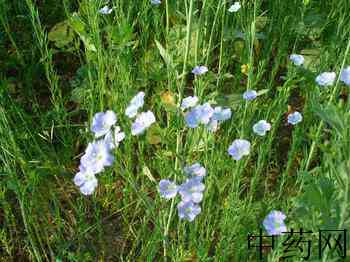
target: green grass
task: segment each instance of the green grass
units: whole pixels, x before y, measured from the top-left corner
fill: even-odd
[[[349,229],[350,115],[349,89],[339,81],[330,88],[320,89],[313,80],[322,71],[339,71],[350,63],[350,16],[350,3],[346,0],[330,1],[302,0],[241,0],[242,8],[236,13],[226,12],[233,1],[219,0],[189,0],[177,1],[163,0],[161,6],[152,6],[148,0],[127,1],[111,0],[109,6],[115,7],[111,15],[103,16],[97,12],[105,2],[88,0],[72,1],[0,1],[0,162],[0,256],[2,261],[258,261],[257,253],[247,248],[247,235],[258,232],[266,215],[274,208],[287,214],[287,226],[296,230],[303,228],[317,233],[319,229]],[[89,128],[94,113],[113,109],[127,137],[115,152],[116,164],[98,176],[99,186],[91,197],[83,197],[73,182],[81,154],[92,137]],[[183,167],[196,161],[204,165],[208,172],[201,214],[191,223],[178,220],[176,205],[180,199],[166,201],[159,196],[158,184],[161,179],[176,179],[179,183],[184,180]],[[182,98],[193,94],[206,101],[230,107],[234,115],[214,135],[201,129],[190,130],[186,127],[182,115],[164,99],[169,94],[178,106]],[[140,90],[146,93],[146,106],[156,114],[157,123],[144,136],[132,137],[130,133],[131,122],[123,113],[131,98]],[[235,138],[247,138],[252,144],[250,155],[237,162],[228,156],[227,149]],[[264,137],[255,136],[251,127],[260,119],[267,119],[272,125],[271,131]],[[304,121],[293,127],[286,124],[287,113],[295,110],[302,112]],[[306,61],[305,68],[294,67],[287,58],[292,52],[304,54]],[[313,261],[339,261],[336,253],[328,252],[319,260],[315,239],[312,254]],[[260,90],[262,94],[254,102],[246,103],[240,97],[246,89]],[[283,255],[283,247],[264,253],[265,260],[276,261]],[[192,68],[200,64],[208,65],[209,73],[193,79]],[[247,73],[241,71],[241,65],[249,65]]]

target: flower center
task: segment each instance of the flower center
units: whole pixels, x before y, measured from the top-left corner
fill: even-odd
[[[192,193],[195,193],[196,191],[197,190],[193,187],[191,187],[189,191]]]
[[[104,122],[103,120],[102,125],[104,129],[108,128],[108,124],[105,120]]]
[[[94,175],[92,174],[87,174],[86,179],[86,181],[92,181],[94,179]]]
[[[175,190],[176,186],[173,184],[169,184],[167,189],[170,191]]]
[[[103,155],[101,154],[97,154],[96,157],[97,160],[100,161],[103,159]]]
[[[281,223],[277,222],[275,222],[273,223],[275,228],[279,228],[281,225]]]

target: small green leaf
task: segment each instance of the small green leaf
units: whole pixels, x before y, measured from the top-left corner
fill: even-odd
[[[164,60],[165,62],[168,66],[172,66],[173,65],[171,57],[169,54],[160,43],[156,40],[155,41],[155,42],[160,53],[160,54]]]
[[[257,93],[257,96],[260,96],[265,94],[268,93],[269,89],[261,89],[263,90],[259,90]]]
[[[74,32],[71,30],[67,21],[64,21],[57,24],[52,28],[48,34],[48,40],[52,42],[57,46],[55,47],[61,48],[72,42],[74,38]]]
[[[148,143],[154,145],[160,144],[162,140],[162,129],[157,125],[153,125],[147,130],[147,133],[146,138]]]
[[[256,31],[258,32],[262,31],[267,24],[268,20],[268,17],[264,16],[259,16],[261,17],[257,17],[255,23]]]
[[[321,105],[315,102],[314,102],[311,107],[312,111],[333,128],[335,128],[337,132],[341,135],[344,133],[345,127],[344,120],[342,119],[342,115],[340,114],[335,106],[330,104],[326,107],[321,107]]]
[[[153,182],[156,182],[156,180],[152,174],[149,168],[145,165],[142,170],[143,174],[146,175],[149,180]]]
[[[79,34],[86,34],[85,28],[85,24],[79,16],[78,13],[73,13],[73,14],[69,19],[69,24],[73,29],[74,30]]]
[[[94,44],[92,42],[91,44],[91,39],[87,37],[83,36],[85,35],[80,35],[81,40],[84,42],[84,45],[87,50],[90,51],[96,52],[97,50]]]
[[[85,47],[88,51],[91,51],[96,52],[97,50],[91,39],[86,31],[86,26],[85,24],[79,16],[78,13],[74,13],[70,18],[69,20],[69,24],[75,31],[83,42]]]
[[[301,55],[303,55],[305,59],[304,66],[305,64],[305,68],[310,69],[308,70],[316,71],[317,68],[320,62],[321,50],[318,48],[315,48],[311,49],[304,49],[300,51]]]

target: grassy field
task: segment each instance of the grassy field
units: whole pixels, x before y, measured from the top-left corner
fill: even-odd
[[[0,4],[0,201],[0,261],[260,261],[259,252],[254,248],[248,248],[248,234],[264,233],[263,220],[274,209],[286,214],[285,222],[288,229],[311,231],[310,261],[346,261],[336,249],[326,248],[320,257],[318,250],[319,230],[349,230],[350,124],[349,88],[340,78],[340,72],[350,64],[350,1],[343,0],[240,0],[241,7],[236,13],[228,11],[234,0],[162,0],[158,6],[149,0],[65,0],[61,1],[35,0],[12,1],[2,0]],[[97,175],[98,185],[92,196],[83,195],[73,181],[86,146],[95,138],[90,130],[94,114],[113,110],[126,137],[114,151],[114,164]],[[159,180],[168,179],[181,183],[185,181],[184,167],[196,162],[205,167],[207,172],[200,214],[191,222],[179,219],[177,207],[180,197],[168,201],[159,194]],[[216,132],[210,132],[202,126],[189,128],[179,107],[183,98],[196,95],[201,102],[232,109],[232,117],[220,125]],[[141,136],[131,136],[132,121],[124,113],[131,99],[140,91],[145,92],[144,111],[151,110],[157,121]],[[282,240],[288,236],[280,236],[275,248],[262,248],[262,261],[280,261],[287,254]],[[237,161],[228,154],[228,148],[235,139],[245,139],[251,142],[250,153]],[[325,71],[337,73],[334,84],[322,88],[314,79]],[[263,118],[271,124],[271,129],[264,137],[253,133],[253,125]],[[298,110],[304,119],[296,125],[287,124],[287,115]],[[304,55],[304,65],[296,67],[288,57],[294,53]],[[258,96],[254,101],[245,101],[241,94],[250,89],[257,90]],[[207,65],[208,73],[195,76],[191,71],[197,65]],[[285,261],[302,261],[304,253],[294,247],[293,256]],[[105,5],[112,8],[110,15],[98,12]]]

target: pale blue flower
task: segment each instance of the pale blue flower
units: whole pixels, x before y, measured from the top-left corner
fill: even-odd
[[[231,5],[229,9],[227,10],[232,13],[233,12],[237,12],[241,7],[240,3],[238,2],[236,2],[232,5]]]
[[[104,15],[111,14],[111,13],[113,10],[113,8],[109,8],[108,6],[105,6],[99,10],[99,13],[104,14]]]
[[[198,113],[196,109],[194,109],[192,110],[185,115],[185,120],[188,127],[192,128],[196,128],[198,125]]]
[[[196,203],[198,203],[202,201],[203,196],[203,192],[205,188],[205,186],[201,181],[201,180],[195,177],[188,179],[181,185],[180,184],[179,193],[182,197],[182,201],[188,202],[189,201]]]
[[[200,206],[190,201],[188,202],[181,201],[177,206],[178,210],[179,218],[187,220],[191,222],[194,220],[197,215],[201,213],[201,209]]]
[[[105,166],[111,166],[114,160],[114,156],[112,155],[111,155],[109,146],[104,140],[100,140],[88,144],[84,154],[81,159],[81,166],[88,170],[94,174],[96,174],[102,171],[103,171]]]
[[[260,136],[265,136],[266,132],[270,130],[271,128],[271,124],[269,123],[265,120],[261,120],[259,121],[255,124],[253,125],[253,129],[254,133],[255,133]]]
[[[125,115],[129,117],[130,118],[132,118],[136,116],[138,111],[144,104],[144,99],[145,93],[143,92],[139,92],[130,102],[127,108],[126,107]]]
[[[286,220],[286,215],[279,211],[276,211],[274,210],[270,212],[264,220],[263,223],[263,225],[269,236],[270,235],[281,235],[284,233],[282,232],[287,232],[287,228],[284,222],[285,218]]]
[[[291,56],[290,54],[290,59],[293,63],[293,64],[297,66],[301,66],[304,62],[305,60],[303,56],[298,54],[292,54]]]
[[[224,109],[220,106],[214,108],[214,112],[212,118],[214,120],[216,120],[220,122],[223,122],[231,118],[232,113],[230,108],[226,108]]]
[[[346,84],[346,85],[350,86],[350,66],[349,66],[345,68],[341,71],[340,78],[340,80]]]
[[[187,97],[182,100],[181,107],[182,110],[196,106],[196,105],[198,102],[198,97],[196,96],[189,96]]]
[[[232,113],[230,108],[228,108],[224,109],[220,106],[214,108],[214,112],[210,121],[206,126],[207,130],[208,130],[211,132],[216,132],[220,124],[225,121],[231,118]]]
[[[206,129],[211,132],[216,132],[218,130],[219,124],[218,120],[214,120],[213,117],[207,125],[206,124]]]
[[[302,119],[303,119],[301,114],[297,111],[296,111],[293,113],[289,114],[287,118],[288,118],[288,123],[294,125],[295,125],[302,121]]]
[[[249,155],[250,151],[250,145],[251,145],[249,141],[242,139],[235,139],[228,149],[228,154],[238,161],[239,160],[244,156]]]
[[[248,101],[254,100],[257,96],[257,92],[254,90],[248,90],[243,93],[243,98]]]
[[[197,109],[199,113],[199,122],[204,125],[209,123],[210,119],[213,115],[214,114],[214,110],[210,105],[209,103],[205,103],[205,104],[197,106]]]
[[[116,126],[113,131],[109,131],[105,137],[104,139],[106,144],[108,145],[111,150],[119,146],[119,144],[125,137],[125,133],[123,132],[121,132],[121,128],[118,126]]]
[[[184,167],[184,172],[189,176],[198,177],[203,178],[206,174],[206,169],[197,162],[191,165],[187,166]]]
[[[93,118],[91,129],[91,130],[95,135],[96,139],[108,133],[113,125],[116,123],[117,119],[116,115],[113,111],[109,110],[110,111],[96,113]]]
[[[161,4],[161,0],[151,0],[151,4],[156,5],[157,5]]]
[[[80,171],[75,175],[74,180],[75,185],[78,186],[82,194],[87,195],[91,195],[95,190],[98,184],[98,182],[95,176],[90,170],[85,168],[82,165],[80,168]]]
[[[195,128],[200,124],[202,124],[207,125],[210,121],[210,120],[214,113],[214,109],[211,107],[209,103],[206,103],[202,105],[198,105],[185,115],[185,119],[187,126],[191,128]]]
[[[205,66],[197,66],[193,68],[192,73],[195,75],[202,75],[206,73],[207,71],[208,73],[208,68]]]
[[[177,194],[178,190],[178,187],[175,182],[168,180],[161,180],[159,184],[159,189],[160,193],[163,198],[170,199],[174,198]]]
[[[334,72],[324,72],[317,76],[315,80],[317,83],[319,85],[324,87],[333,85],[335,81],[336,77],[336,73]]]
[[[132,135],[140,135],[156,121],[155,118],[154,114],[150,111],[146,111],[148,112],[143,112],[138,115],[135,121],[132,125],[132,131],[131,129]]]

